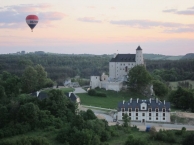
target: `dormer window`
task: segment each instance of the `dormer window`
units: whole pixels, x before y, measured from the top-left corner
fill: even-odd
[[[133,111],[131,110],[133,109],[129,108],[129,112]]]
[[[153,111],[151,110],[153,109],[149,108],[149,112]]]
[[[158,108],[154,111],[158,112],[160,110]]]
[[[166,109],[164,108],[161,110],[164,112],[166,112]]]
[[[142,107],[142,109],[145,109],[145,107]]]
[[[138,112],[138,108],[134,109],[137,111],[135,112]]]
[[[122,108],[122,112],[126,111],[125,110],[125,108]]]

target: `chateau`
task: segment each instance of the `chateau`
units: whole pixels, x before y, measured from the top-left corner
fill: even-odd
[[[137,65],[144,65],[144,62],[142,50],[140,46],[138,46],[136,50],[136,54],[114,54],[113,58],[110,60],[109,65],[109,76],[104,74],[104,73],[100,76],[91,76],[90,83],[90,87],[93,89],[97,87],[101,88],[105,88],[107,90],[111,90],[120,91],[123,86],[123,82],[126,81],[127,81],[127,76],[131,68],[132,68]]]
[[[136,50],[136,54],[115,54],[114,56],[109,63],[109,76],[110,78],[114,78],[114,79],[122,77],[127,75],[128,74],[130,69],[137,65],[143,65],[144,63],[144,61],[141,47],[139,45],[138,48]]]
[[[129,116],[132,121],[136,121],[145,122],[149,121],[156,122],[170,122],[170,102],[165,102],[165,99],[162,103],[158,98],[154,99],[142,100],[136,99],[132,99],[132,97],[129,101],[125,102],[125,101],[118,103],[118,110],[117,119],[120,120],[121,120],[125,113]]]

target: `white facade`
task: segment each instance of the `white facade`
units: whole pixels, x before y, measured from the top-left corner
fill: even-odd
[[[156,98],[156,100],[141,100],[137,99],[133,100],[132,99],[128,102],[124,102],[124,101],[120,103],[120,107],[118,113],[118,120],[122,120],[122,118],[125,113],[130,117],[132,121],[147,122],[147,121],[156,122],[170,122],[170,103],[168,102],[162,102],[158,100],[158,103]]]
[[[94,88],[99,87],[100,83],[100,76],[91,76],[90,81],[90,85],[91,89],[96,89]]]

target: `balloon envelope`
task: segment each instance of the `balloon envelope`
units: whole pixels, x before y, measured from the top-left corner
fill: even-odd
[[[26,22],[31,29],[33,30],[33,28],[37,25],[39,18],[35,15],[28,15],[26,18]]]

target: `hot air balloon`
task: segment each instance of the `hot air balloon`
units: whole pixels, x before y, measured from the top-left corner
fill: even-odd
[[[33,28],[37,25],[39,18],[35,15],[28,15],[26,18],[26,22],[31,29],[33,33]]]

